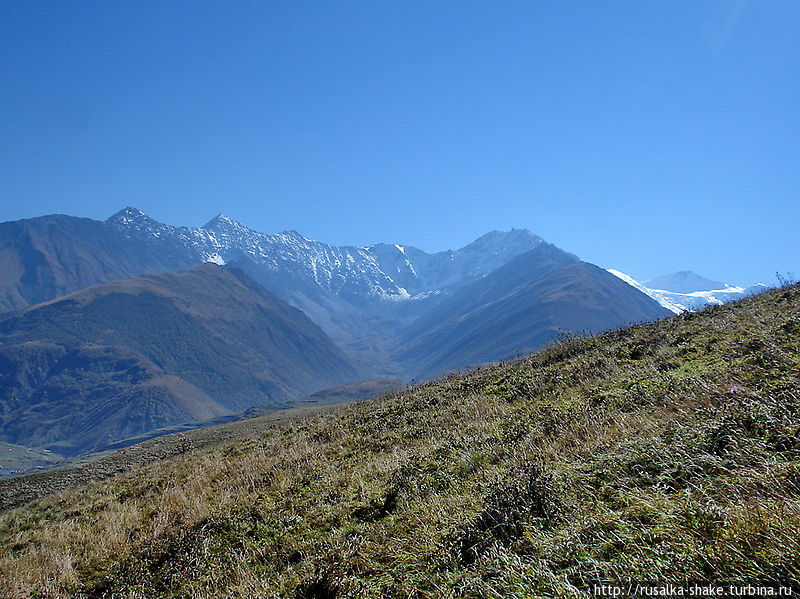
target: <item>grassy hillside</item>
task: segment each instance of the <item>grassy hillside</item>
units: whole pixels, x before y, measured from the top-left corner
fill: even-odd
[[[446,379],[211,446],[18,508],[0,515],[0,592],[7,596],[80,597],[585,597],[589,582],[600,579],[737,580],[798,584],[800,565],[800,287],[788,287],[735,303],[591,338],[568,340],[525,359]]]

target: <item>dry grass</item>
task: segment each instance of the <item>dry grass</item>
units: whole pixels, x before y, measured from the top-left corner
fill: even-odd
[[[587,339],[569,339],[531,357],[431,383],[216,447],[196,449],[179,457],[36,502],[0,516],[0,594],[10,597],[520,597],[584,596],[591,581],[620,579],[797,581],[800,577],[800,352],[800,290],[794,286],[722,307]]]

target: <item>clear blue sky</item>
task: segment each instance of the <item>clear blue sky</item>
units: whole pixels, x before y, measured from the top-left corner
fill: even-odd
[[[460,247],[488,230],[524,227],[600,266],[618,268],[640,278],[686,268],[731,283],[774,282],[774,271],[800,273],[800,2],[793,0],[566,1],[408,2],[402,1],[66,2],[6,0],[0,8],[0,221],[57,212],[102,219],[130,204],[169,224],[200,225],[221,211],[265,233],[291,229],[330,243],[364,245],[385,240],[436,250]]]

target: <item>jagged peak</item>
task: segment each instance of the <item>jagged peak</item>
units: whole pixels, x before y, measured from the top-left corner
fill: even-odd
[[[529,244],[531,248],[543,242],[544,240],[527,229],[521,229],[513,228],[508,231],[493,230],[483,235],[463,248],[462,250],[469,248],[483,248],[487,246],[493,246],[502,245],[508,243],[515,243]]]
[[[480,248],[490,245],[494,245],[506,243],[529,243],[531,249],[545,240],[529,230],[524,228],[513,228],[507,231],[495,230],[487,232],[465,246],[457,250],[449,249],[438,253],[448,253],[453,255],[469,247]],[[430,253],[412,245],[389,243],[377,243],[363,248],[369,250],[378,250],[403,253],[410,252],[428,254]]]
[[[204,225],[201,227],[204,229],[235,228],[248,229],[244,225],[232,218],[222,213],[219,213]]]
[[[300,240],[311,241],[311,240],[307,238],[298,231],[291,229],[293,230],[286,230],[281,232],[280,235]]]
[[[527,228],[512,228],[507,231],[494,229],[478,238],[478,239],[491,238],[526,238],[541,239]]]
[[[128,206],[113,215],[105,222],[110,223],[130,224],[131,222],[145,220],[153,220],[141,210],[137,208]]]

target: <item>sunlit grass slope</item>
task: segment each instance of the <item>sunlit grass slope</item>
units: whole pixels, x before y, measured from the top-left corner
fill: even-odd
[[[448,378],[261,433],[241,441],[200,450],[20,508],[0,516],[0,579],[6,596],[85,597],[582,597],[589,583],[597,579],[730,580],[794,583],[800,572],[800,287],[785,287],[737,303],[585,339],[570,339],[528,358]]]

